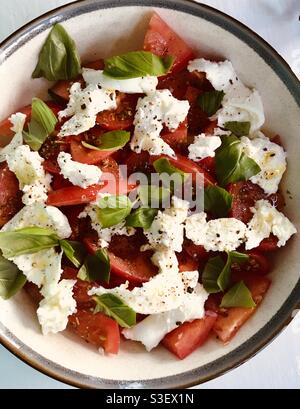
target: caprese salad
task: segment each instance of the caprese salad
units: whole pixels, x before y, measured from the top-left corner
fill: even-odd
[[[230,60],[212,61],[198,55],[155,13],[151,19],[142,50],[132,51],[103,60],[82,63],[75,42],[59,23],[53,27],[41,50],[33,78],[43,78],[56,83],[50,88],[47,102],[35,97],[31,104],[1,122],[0,179],[0,296],[8,300],[24,287],[38,305],[37,316],[44,335],[69,329],[105,353],[118,354],[121,338],[142,343],[149,352],[161,344],[182,360],[214,335],[224,343],[228,343],[255,312],[271,285],[272,253],[278,251],[296,232],[296,228],[283,213],[284,198],[279,184],[287,168],[287,156],[279,136],[271,138],[262,132],[265,120],[263,103],[259,92],[242,83]],[[203,208],[195,210],[195,204],[180,195],[182,190],[165,184],[162,175],[177,176],[181,187],[188,181],[192,191],[191,200],[201,184]],[[145,175],[144,183],[133,181],[131,176],[137,173]],[[151,184],[153,173],[159,182],[156,186]],[[170,204],[164,205],[167,196]]]

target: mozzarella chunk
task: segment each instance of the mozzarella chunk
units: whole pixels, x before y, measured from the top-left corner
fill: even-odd
[[[37,311],[38,318],[42,328],[43,334],[47,335],[51,333],[57,333],[66,329],[68,322],[68,317],[76,312],[76,302],[73,296],[73,289],[76,282],[75,280],[62,280],[61,282],[43,288],[42,293],[45,298],[40,303],[40,305]]]
[[[214,136],[201,134],[196,136],[193,143],[188,147],[189,153],[189,159],[195,161],[199,161],[208,157],[215,157],[215,153],[216,149],[220,147],[222,143],[220,136]]]
[[[10,155],[9,156],[13,154],[17,148],[23,144],[23,130],[25,123],[26,119],[26,115],[21,113],[17,113],[12,115],[9,119],[12,125],[12,126],[11,130],[16,133],[15,134],[13,138],[9,144],[0,150],[0,163],[6,161],[7,159],[7,155]]]
[[[10,261],[14,262],[27,278],[28,281],[33,283],[40,287],[46,285],[51,285],[57,283],[61,277],[62,271],[61,267],[62,253],[60,254],[56,253],[54,249],[48,249],[32,254],[22,255],[15,257],[10,258]]]
[[[57,234],[60,239],[65,239],[69,237],[72,233],[72,231],[67,218],[58,208],[44,205],[39,203],[36,203],[29,206],[23,207],[0,231],[12,231],[30,226],[34,226],[43,228],[47,228],[53,230]]]
[[[148,282],[141,287],[136,287],[132,290],[128,290],[128,283],[122,285],[113,289],[106,289],[102,287],[92,289],[89,293],[89,295],[100,295],[108,293],[113,294],[119,297],[130,307],[137,313],[148,315],[161,313],[179,308],[182,304],[186,293],[197,286],[199,273],[196,271],[190,272],[174,273],[167,271],[159,274],[154,277]]]
[[[175,153],[171,147],[159,136],[163,128],[164,123],[170,131],[175,131],[178,127],[185,119],[189,110],[189,105],[188,101],[180,101],[173,97],[169,90],[161,90],[143,98],[140,98],[137,104],[137,110],[134,123],[135,127],[134,135],[131,144],[131,149],[136,152],[147,151],[152,155],[157,155],[164,154],[175,157]]]
[[[24,191],[23,204],[30,205],[36,202],[46,203],[47,199],[47,193],[50,188],[50,185],[52,178],[50,174],[46,174],[42,165],[44,159],[40,156],[38,152],[31,152],[29,145],[21,145],[9,154],[6,155],[6,159],[10,170],[14,173],[19,181],[20,189]]]
[[[98,85],[104,89],[109,90],[118,91],[131,94],[132,93],[143,93],[147,94],[155,92],[156,88],[158,84],[158,79],[154,76],[148,76],[136,78],[120,80],[115,79],[104,75],[102,70],[83,69],[83,77],[85,81],[88,85]]]
[[[182,305],[176,309],[159,314],[154,314],[149,316],[133,327],[122,331],[125,338],[143,343],[148,351],[150,351],[157,346],[167,334],[177,328],[179,323],[183,323],[188,321],[192,321],[196,319],[201,319],[205,316],[204,304],[208,297],[207,293],[201,285],[197,284],[193,293],[189,294],[190,293],[185,294]]]
[[[63,124],[59,135],[63,137],[71,135],[78,135],[92,128],[96,125],[96,118],[98,113],[102,111],[116,109],[117,107],[116,96],[115,92],[101,89],[96,85],[88,85],[86,88],[82,89],[80,83],[74,83],[70,90],[70,99],[67,108],[63,111],[59,112],[59,119],[66,117],[73,117]]]
[[[159,211],[150,228],[143,231],[149,242],[151,248],[156,248],[162,246],[166,247],[173,251],[181,252],[184,238],[184,226],[183,224],[188,215],[189,203],[177,198],[172,198],[173,204],[171,208],[164,211],[165,212]]]
[[[72,160],[72,157],[69,153],[61,152],[58,156],[57,161],[61,169],[61,173],[64,177],[64,178],[69,180],[73,185],[81,187],[85,189],[92,185],[100,183],[102,172],[99,167],[92,165],[83,164]]]
[[[238,77],[233,67],[231,62],[227,60],[222,62],[213,62],[202,58],[190,61],[188,68],[190,72],[194,71],[205,72],[207,78],[216,90],[226,92],[222,102],[222,107],[212,119],[218,119],[218,124],[220,127],[224,127],[225,123],[230,121],[247,122],[251,122],[250,134],[254,133],[261,128],[265,121],[264,109],[260,95],[256,90],[251,90],[242,83]]]
[[[278,243],[278,247],[283,247],[293,235],[297,233],[297,230],[287,217],[280,212],[266,200],[259,200],[251,211],[255,214],[250,222],[249,222],[246,234],[247,241],[246,244],[246,250],[250,250],[259,246],[261,242],[272,234],[276,236],[279,240]]]
[[[190,216],[187,220],[185,226],[186,236],[197,245],[203,245],[206,251],[215,251],[224,252],[236,250],[245,241],[246,225],[240,221],[234,218],[226,218],[213,220],[206,222],[206,213],[201,213]]]
[[[88,205],[85,209],[79,216],[79,218],[83,218],[90,217],[91,221],[91,225],[93,229],[97,232],[99,239],[99,245],[102,249],[108,247],[111,240],[114,235],[120,235],[131,236],[135,234],[135,229],[130,227],[126,227],[126,222],[124,221],[116,225],[109,228],[103,228],[98,217],[97,210],[97,205]]]
[[[277,192],[283,176],[287,168],[287,155],[283,148],[277,144],[270,141],[270,139],[266,137],[261,132],[259,136],[251,140],[244,136],[241,141],[245,154],[254,160],[262,168],[260,173],[250,178],[253,183],[258,185],[268,194],[272,194]]]
[[[174,274],[178,273],[179,269],[179,264],[175,252],[168,248],[164,247],[159,247],[154,253],[151,259],[152,263],[156,266],[158,267],[160,272],[166,272],[168,271]]]

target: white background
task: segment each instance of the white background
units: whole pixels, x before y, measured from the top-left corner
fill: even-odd
[[[200,386],[204,389],[213,388],[300,388],[300,319],[299,314],[296,321],[291,325],[268,347],[257,356],[239,368],[217,379]],[[300,77],[300,0],[207,0],[202,2],[218,8],[235,17],[253,29],[275,47],[289,63]],[[61,389],[70,387],[53,380],[39,373],[20,361],[0,346],[0,388],[56,388]],[[28,21],[51,9],[70,2],[63,0],[0,0],[0,41]]]

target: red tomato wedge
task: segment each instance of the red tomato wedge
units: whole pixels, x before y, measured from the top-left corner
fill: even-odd
[[[161,135],[161,138],[176,152],[182,152],[187,148],[188,144],[188,135],[187,120],[185,120],[185,121],[181,123],[179,127],[174,131],[172,132],[168,130],[163,131]]]
[[[120,331],[117,322],[101,313],[95,314],[89,310],[78,310],[77,313],[69,317],[69,328],[86,341],[94,345],[98,348],[103,348],[106,353],[114,354],[118,354],[120,345]]]
[[[89,308],[93,307],[94,303],[91,296],[88,295],[88,292],[94,287],[98,287],[98,284],[94,282],[90,283],[89,282],[80,280],[77,278],[78,270],[74,269],[75,268],[66,267],[64,270],[62,275],[62,279],[67,279],[76,280],[76,283],[73,290],[74,298],[76,300],[78,308]]]
[[[170,333],[166,335],[162,343],[166,348],[180,359],[184,359],[207,341],[213,327],[217,319],[217,315],[212,312],[207,312],[205,318],[200,320],[196,320],[192,322],[186,322]]]
[[[221,341],[226,344],[234,337],[239,330],[245,323],[255,312],[258,306],[263,299],[270,286],[271,282],[267,277],[255,276],[246,279],[245,283],[251,291],[253,299],[257,305],[256,307],[247,309],[248,308],[239,308],[235,307],[224,310],[221,311],[214,325],[213,330]]]
[[[281,248],[278,247],[278,238],[272,235],[269,238],[265,239],[261,242],[259,246],[256,250],[262,252],[268,252],[266,253],[277,251]]]
[[[139,252],[138,245],[136,251],[133,255],[132,251],[127,255],[131,258],[119,257],[110,251],[109,254],[111,266],[111,270],[113,274],[136,285],[144,283],[150,280],[153,276],[157,274],[157,269],[152,263],[150,259],[152,254],[148,252]],[[86,237],[84,240],[87,250],[91,253],[95,253],[98,249],[97,241],[92,237]],[[128,249],[130,252],[130,247],[126,250],[123,243],[122,245],[122,249],[119,250],[125,253]],[[126,238],[125,240],[119,243],[126,242]]]
[[[261,275],[265,275],[271,272],[271,263],[269,259],[264,255],[260,252],[256,250],[253,250],[246,252],[249,257],[249,261],[245,263],[241,264],[233,264],[232,268],[233,276],[237,276],[238,281],[242,280],[244,274]]]
[[[11,137],[15,134],[14,133],[11,129],[12,128],[12,124],[10,120],[9,121],[9,117],[0,122],[0,147],[4,147],[11,141]],[[26,115],[27,115],[28,119],[30,119],[31,113],[31,106],[27,106],[18,110],[17,112],[20,112]]]
[[[48,194],[48,202],[47,200],[48,205],[60,207],[74,205],[87,204],[91,202],[96,200],[98,194],[105,191],[105,185],[93,185],[86,189],[76,186],[67,187],[59,189],[60,190],[53,191]]]
[[[179,263],[179,271],[181,272],[185,272],[198,270],[199,264],[197,259],[189,255],[187,252],[184,251],[176,255]]]
[[[186,239],[184,242],[184,249],[189,255],[197,260],[207,260],[209,256],[209,254],[205,249],[203,246],[198,245],[194,244],[191,240]]]
[[[22,194],[19,188],[19,183],[15,175],[9,169],[6,163],[1,163],[0,166],[0,227],[7,223],[23,206],[22,201]]]
[[[86,164],[93,165],[97,164],[103,160],[110,156],[115,152],[113,151],[102,151],[92,150],[84,147],[81,142],[75,140],[71,142],[71,154],[74,161]]]
[[[159,56],[165,56],[169,55],[175,58],[174,64],[172,70],[173,73],[180,71],[187,66],[189,60],[194,59],[194,51],[181,39],[179,35],[174,32],[155,12],[150,21],[148,30],[144,42],[144,50],[149,51]]]

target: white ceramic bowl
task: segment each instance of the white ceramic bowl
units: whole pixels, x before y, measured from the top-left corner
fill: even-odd
[[[259,90],[264,102],[267,121],[266,128],[270,133],[279,133],[289,154],[289,169],[283,188],[292,192],[293,200],[287,199],[287,214],[299,228],[300,222],[300,164],[298,156],[300,151],[300,94],[299,83],[288,66],[274,50],[254,33],[235,20],[209,7],[182,0],[143,0],[143,2],[131,0],[88,0],[74,3],[42,16],[14,34],[0,46],[0,118],[4,118],[19,107],[28,104],[33,96],[44,96],[50,84],[43,80],[32,80],[31,75],[37,60],[38,53],[52,25],[58,22],[63,23],[78,45],[83,59],[87,61],[127,51],[141,48],[143,39],[151,13],[155,10],[201,55],[215,55],[232,61],[243,81]],[[248,359],[270,341],[288,322],[300,299],[299,236],[292,240],[287,247],[280,252],[272,278],[273,284],[265,300],[255,315],[242,329],[232,342],[226,347],[212,340],[182,362],[161,347],[149,354],[139,345],[129,342],[123,342],[120,355],[114,358],[102,356],[95,349],[69,333],[43,337],[36,319],[35,311],[26,295],[22,293],[9,302],[0,301],[0,341],[11,351],[34,367],[62,381],[84,387],[113,388],[163,388],[185,386],[199,383],[216,376]]]

